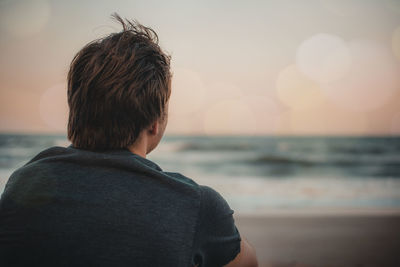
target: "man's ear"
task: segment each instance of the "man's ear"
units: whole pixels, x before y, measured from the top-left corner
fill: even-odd
[[[150,125],[149,129],[149,133],[152,135],[157,135],[159,131],[159,124],[157,120],[152,124]]]

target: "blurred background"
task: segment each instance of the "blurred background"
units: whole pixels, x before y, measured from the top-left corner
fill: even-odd
[[[0,5],[0,101],[1,163],[0,179],[3,186],[11,172],[45,147],[69,144],[65,137],[68,112],[66,97],[66,77],[70,62],[77,51],[90,41],[122,29],[110,16],[113,12],[151,27],[158,33],[161,45],[172,57],[173,87],[170,106],[170,114],[166,137],[158,150],[149,156],[166,170],[179,171],[199,182],[210,184],[222,192],[236,210],[243,213],[297,208],[379,208],[400,209],[400,123],[400,1],[372,0],[330,1],[326,0],[292,1],[114,1],[1,0]]]
[[[66,131],[68,111],[66,96],[66,77],[72,57],[87,43],[122,28],[109,17],[113,12],[151,27],[158,33],[161,47],[172,56],[173,79],[169,123],[165,137],[158,149],[148,156],[165,170],[181,172],[199,183],[211,185],[226,198],[238,216],[260,216],[304,214],[359,214],[366,215],[399,214],[400,208],[400,0],[320,0],[298,1],[293,0],[247,1],[121,1],[0,0],[0,193],[12,172],[42,150],[53,145],[67,146]]]

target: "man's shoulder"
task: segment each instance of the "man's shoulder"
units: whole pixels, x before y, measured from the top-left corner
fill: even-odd
[[[40,163],[44,161],[51,160],[52,160],[59,157],[63,155],[67,155],[69,153],[68,152],[65,147],[50,147],[40,152],[23,165],[14,171],[10,177],[10,178],[14,176],[23,175],[27,172],[30,173],[34,172],[38,167],[40,170]]]
[[[74,164],[78,167],[110,167],[116,170],[121,169],[125,169],[125,167],[131,167],[134,169],[147,168],[161,171],[161,168],[153,162],[132,153],[126,149],[118,149],[106,151],[95,151],[76,148],[72,146],[64,147],[55,146],[46,149],[40,152],[24,165],[23,168],[33,164],[50,162],[55,163],[65,163]]]
[[[68,169],[68,173],[78,172],[89,169],[92,174],[101,173],[103,177],[105,173],[112,175],[118,174],[120,176],[125,176],[130,177],[134,174],[156,178],[167,179],[173,182],[178,183],[196,190],[201,190],[201,187],[192,179],[178,172],[167,172],[162,170],[155,162],[132,153],[125,149],[105,151],[92,151],[75,148],[71,146],[65,147],[54,146],[46,149],[40,152],[30,160],[23,166],[15,171],[14,174],[23,174],[27,172],[31,173],[34,170],[40,169],[42,170],[49,169],[62,171],[62,169]]]
[[[188,185],[194,187],[198,189],[200,189],[201,186],[198,184],[192,179],[180,173],[176,172],[163,172],[165,175],[177,181]]]
[[[178,172],[163,171],[157,164],[145,158],[135,155],[127,150],[123,150],[103,152],[97,152],[78,149],[71,147],[59,147],[55,146],[46,149],[40,152],[22,167],[16,170],[12,176],[19,176],[24,177],[28,175],[34,176],[47,170],[50,170],[52,174],[56,175],[55,169],[62,176],[64,175],[63,170],[67,170],[70,176],[75,172],[80,173],[90,173],[91,177],[99,173],[102,177],[106,174],[115,176],[117,172],[119,177],[126,177],[130,179],[134,175],[147,176],[151,178],[157,178],[163,183],[174,185],[174,188],[194,193],[199,197],[204,209],[213,208],[217,208],[225,210],[229,210],[229,206],[223,197],[217,191],[210,187],[204,185],[200,185],[192,179]]]
[[[67,149],[69,148],[57,146],[52,146],[54,147],[50,147],[43,150],[37,154],[30,160],[23,166],[25,166],[37,161],[44,159],[49,158],[70,154],[73,152]]]
[[[234,211],[231,209],[228,203],[225,199],[219,192],[208,186],[203,185],[199,185],[199,189],[201,196],[201,208],[203,212],[204,213],[213,214],[211,215],[218,216],[222,215],[220,216],[232,215]]]

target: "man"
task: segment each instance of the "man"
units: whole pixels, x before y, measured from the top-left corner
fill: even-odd
[[[68,102],[70,110],[68,128],[68,137],[72,145],[66,148],[52,147],[40,153],[24,166],[13,173],[8,182],[0,202],[0,266],[224,266],[257,266],[254,251],[240,235],[234,224],[233,213],[224,199],[213,189],[200,185],[180,174],[164,172],[154,163],[146,159],[146,155],[158,145],[166,129],[171,80],[169,57],[159,48],[156,32],[137,23],[122,19],[115,13],[115,18],[122,24],[123,30],[88,44],[73,58],[68,75]]]

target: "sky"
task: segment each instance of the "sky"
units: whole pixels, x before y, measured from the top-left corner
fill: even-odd
[[[115,12],[128,19],[135,19],[144,25],[152,27],[159,35],[161,47],[170,55],[173,77],[167,134],[220,135],[400,135],[400,0],[293,0],[237,1],[233,0],[177,1],[144,1],[128,0],[124,1],[0,0],[0,132],[13,133],[65,133],[67,122],[66,77],[71,59],[86,43],[122,29],[109,15]]]

